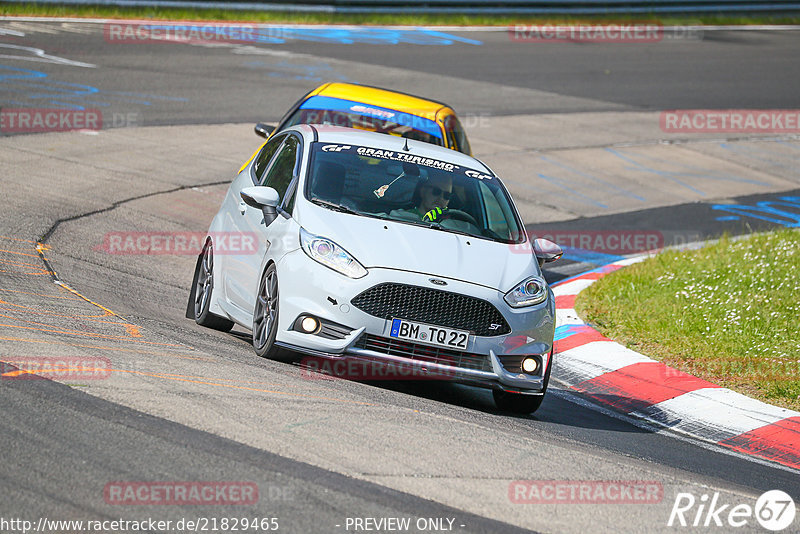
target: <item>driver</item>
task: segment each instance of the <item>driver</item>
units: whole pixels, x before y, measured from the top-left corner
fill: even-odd
[[[436,221],[448,208],[448,204],[453,193],[452,178],[445,175],[435,175],[428,180],[420,183],[412,199],[415,205],[411,211],[425,221]]]

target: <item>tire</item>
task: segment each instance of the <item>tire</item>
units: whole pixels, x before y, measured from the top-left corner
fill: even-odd
[[[209,239],[198,260],[195,271],[192,297],[194,314],[194,318],[197,324],[210,328],[226,332],[231,330],[234,326],[234,322],[222,317],[212,314],[209,310],[213,288],[213,246]]]
[[[270,264],[264,272],[260,280],[253,316],[252,338],[254,350],[259,356],[271,359],[284,360],[287,353],[275,345],[275,341],[278,327],[279,308],[277,269],[274,264]]]
[[[493,396],[497,408],[503,411],[519,414],[530,414],[536,412],[543,402],[549,382],[550,375],[553,364],[553,354],[551,351],[548,368],[545,373],[543,385],[543,390],[541,395],[527,395],[515,393],[511,393],[501,390],[493,390]]]

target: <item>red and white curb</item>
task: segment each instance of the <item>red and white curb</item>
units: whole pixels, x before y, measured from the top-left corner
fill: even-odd
[[[606,274],[642,260],[648,256],[641,256],[616,262],[553,285],[557,311],[555,361],[558,379],[566,384],[568,390],[579,394],[595,403],[676,431],[746,454],[773,461],[800,470],[800,413],[761,402],[693,376],[651,359],[604,337],[578,317],[574,309],[574,301],[578,293]]]

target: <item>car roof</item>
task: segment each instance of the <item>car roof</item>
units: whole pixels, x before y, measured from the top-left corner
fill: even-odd
[[[404,147],[408,142],[409,154],[432,158],[494,175],[493,171],[479,160],[463,153],[433,144],[386,134],[332,125],[309,125],[301,124],[289,128],[286,130],[298,130],[309,136],[314,137],[315,133],[318,141],[325,143],[350,144],[400,152],[404,151]]]
[[[407,112],[417,115],[435,117],[436,113],[445,108],[450,108],[446,104],[399,92],[363,85],[337,82],[324,85],[308,96],[324,96],[367,103],[373,105],[395,110]]]

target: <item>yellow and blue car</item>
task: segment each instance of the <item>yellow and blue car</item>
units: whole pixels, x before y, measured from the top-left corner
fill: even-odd
[[[326,83],[309,92],[291,107],[274,129],[262,124],[256,125],[256,132],[265,137],[296,124],[330,124],[383,133],[431,143],[471,155],[471,149],[463,128],[452,108],[443,103],[403,93],[359,84],[341,83]]]

